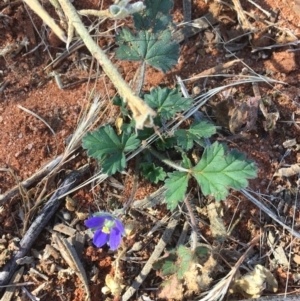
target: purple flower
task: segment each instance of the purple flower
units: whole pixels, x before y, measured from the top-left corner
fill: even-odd
[[[94,245],[99,248],[107,243],[110,247],[111,250],[116,250],[121,242],[121,238],[125,231],[123,226],[121,222],[115,217],[108,213],[99,213],[85,221],[85,225],[93,230],[96,230],[94,234],[93,241]]]

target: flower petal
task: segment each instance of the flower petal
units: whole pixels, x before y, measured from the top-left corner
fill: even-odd
[[[125,231],[123,224],[117,219],[115,221],[115,227],[120,231],[121,235],[123,235]]]
[[[121,232],[115,227],[116,228],[112,228],[110,234],[109,243],[110,249],[114,251],[115,250],[119,247],[121,240]]]
[[[94,245],[99,248],[103,246],[109,239],[109,234],[105,233],[100,230],[97,230],[94,234],[93,241]]]
[[[92,217],[85,221],[85,225],[89,228],[102,228],[105,222],[105,219],[107,218],[100,216],[96,216]]]

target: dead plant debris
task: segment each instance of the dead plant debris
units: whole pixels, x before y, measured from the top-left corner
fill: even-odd
[[[72,40],[65,30],[70,23],[59,9],[52,6],[48,0],[39,2],[60,27],[56,32],[60,38],[22,1],[5,1],[0,4],[0,271],[0,282],[7,279],[7,287],[0,287],[0,300],[66,300],[73,301],[92,300],[154,300],[160,299],[189,300],[239,300],[272,294],[275,299],[283,295],[292,300],[299,298],[300,280],[299,261],[300,210],[299,199],[299,129],[300,53],[299,49],[300,4],[299,0],[231,1],[176,1],[172,13],[176,26],[172,35],[180,44],[180,58],[177,66],[167,75],[147,66],[146,71],[144,92],[158,85],[173,87],[177,84],[175,75],[181,78],[187,94],[193,95],[195,101],[205,93],[251,75],[263,77],[263,82],[237,85],[233,88],[225,88],[200,108],[202,114],[220,127],[217,138],[226,142],[230,148],[237,148],[255,161],[259,169],[258,178],[251,181],[249,190],[242,194],[234,192],[221,204],[203,198],[197,188],[191,187],[190,197],[197,212],[197,233],[199,241],[209,252],[190,267],[181,278],[163,275],[160,270],[154,271],[153,264],[166,256],[178,241],[188,245],[194,237],[189,227],[186,208],[172,216],[161,203],[164,198],[165,189],[141,179],[135,171],[135,158],[130,161],[127,173],[108,178],[104,176],[99,184],[89,179],[100,167],[89,161],[79,145],[84,131],[100,124],[114,124],[120,113],[111,101],[118,91],[76,34]],[[127,233],[119,251],[114,254],[106,248],[97,249],[91,243],[91,236],[82,223],[88,215],[99,208],[118,208],[129,199],[132,205],[123,220]],[[131,17],[118,21],[90,17],[81,19],[92,34],[95,41],[112,61],[127,83],[136,83],[135,76],[138,64],[114,59],[115,39],[119,27],[132,25]],[[77,170],[89,163],[89,175],[82,175],[81,179],[91,183],[63,196],[53,218],[29,239],[31,245],[23,246],[25,234],[44,210],[48,200],[56,194],[71,170]],[[73,3],[77,10],[107,10],[114,1],[78,0]],[[151,124],[155,113],[147,107],[139,107],[139,99],[131,102],[140,126]],[[195,148],[192,155],[196,158],[199,150]],[[144,118],[141,110],[146,112],[149,118]],[[27,108],[28,114],[18,107]],[[8,279],[9,267],[13,268]],[[257,202],[252,202],[249,193]]]

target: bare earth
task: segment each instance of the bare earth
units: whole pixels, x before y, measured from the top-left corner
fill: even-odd
[[[256,121],[247,132],[241,132],[240,127],[245,124],[245,113],[240,103],[255,95],[251,84],[236,85],[236,90],[229,91],[234,101],[227,100],[220,105],[225,96],[219,95],[210,100],[202,110],[214,122],[222,127],[217,138],[227,143],[230,148],[236,148],[255,161],[259,169],[258,178],[250,181],[249,187],[256,192],[269,197],[272,202],[264,202],[284,223],[300,232],[300,206],[296,204],[299,184],[297,173],[287,177],[273,176],[280,168],[299,163],[300,125],[296,123],[300,118],[300,50],[298,46],[300,35],[300,4],[298,0],[255,0],[257,4],[273,15],[274,26],[267,27],[267,23],[247,17],[255,31],[250,42],[248,37],[236,40],[239,45],[233,56],[216,40],[215,29],[220,32],[223,40],[235,38],[240,35],[236,11],[224,5],[220,7],[211,1],[192,0],[192,20],[199,18],[212,11],[219,20],[214,26],[182,41],[178,65],[166,75],[147,66],[145,91],[158,85],[172,87],[176,85],[176,76],[186,79],[197,75],[204,71],[237,58],[242,60],[219,73],[234,74],[237,81],[244,67],[250,68],[255,74],[267,76],[282,83],[264,83],[258,85],[261,96],[269,100],[268,112],[279,114],[279,118],[271,125],[271,130],[266,131],[266,121],[263,114],[259,113]],[[99,124],[114,123],[120,111],[108,101],[117,93],[114,87],[84,46],[68,55],[56,65],[48,67],[65,50],[65,46],[21,0],[8,3],[1,1],[0,9],[0,196],[31,176],[44,165],[63,153],[69,137],[73,133],[84,110],[88,107],[93,88],[106,102],[106,110],[99,120]],[[130,198],[134,184],[136,163],[134,159],[128,163],[128,172],[100,184],[92,192],[90,184],[70,195],[76,202],[72,211],[64,200],[57,214],[39,236],[28,255],[34,259],[26,265],[21,282],[31,281],[35,284],[26,287],[31,292],[44,285],[36,295],[43,300],[84,300],[85,291],[77,275],[65,273],[62,277],[53,265],[68,268],[67,263],[60,258],[42,259],[46,246],[51,244],[51,231],[55,223],[64,223],[79,232],[86,230],[79,214],[86,216],[91,212],[120,206]],[[292,295],[299,294],[300,285],[299,256],[300,241],[263,213],[240,193],[232,192],[229,198],[221,204],[220,215],[227,229],[232,222],[237,224],[224,244],[224,249],[235,250],[248,243],[258,235],[262,237],[247,260],[257,256],[264,256],[263,265],[272,272],[278,282],[278,294],[286,292]],[[17,250],[18,242],[44,204],[30,212],[42,193],[46,201],[70,170],[76,170],[88,162],[91,168],[82,180],[86,179],[95,172],[95,163],[89,161],[84,151],[78,149],[75,157],[68,161],[47,184],[45,192],[39,182],[33,184],[19,193],[0,204],[0,270],[9,260],[13,251]],[[126,222],[134,222],[135,234],[126,238],[127,246],[141,240],[145,243],[142,249],[129,255],[138,259],[131,261],[120,261],[125,292],[149,258],[162,233],[162,229],[154,233],[150,240],[145,236],[158,220],[169,214],[164,204],[154,210],[126,217]],[[98,250],[88,238],[83,246],[81,259],[87,275],[92,301],[105,300],[106,296],[101,293],[107,275],[115,275],[115,255],[105,247]],[[98,43],[115,64],[127,82],[133,79],[137,67],[136,63],[119,61],[114,58],[116,26],[132,26],[132,21],[127,19],[117,22],[106,20],[100,24],[98,30]],[[188,92],[193,96],[229,82],[228,78],[214,76],[186,82]],[[137,300],[140,295],[148,296],[150,300],[157,300],[157,289],[162,279],[153,270],[131,300]],[[232,254],[219,261],[218,270],[213,273],[214,281],[211,286],[228,273],[244,250],[234,260]],[[202,235],[211,245],[216,245],[205,209],[199,210],[199,226]],[[134,200],[140,200],[160,188],[147,182],[140,177]],[[270,246],[266,241],[272,236],[276,241],[275,247],[282,247],[284,259],[275,265]],[[99,0],[76,0],[73,4],[78,9],[100,9]],[[266,21],[267,17],[247,0],[242,0],[241,4],[244,10]],[[176,1],[172,14],[176,24],[183,21],[183,1]],[[12,300],[32,300],[18,287]],[[58,19],[56,12],[48,1],[40,1],[53,18]],[[169,246],[175,246],[184,221],[181,221]],[[199,295],[186,292],[185,298],[200,300]],[[296,144],[288,148],[282,143],[295,138]],[[107,8],[113,1],[103,0],[101,8]],[[83,18],[88,27],[95,18]],[[62,88],[53,75],[53,70],[59,75]],[[234,299],[241,300],[244,296],[235,291]],[[44,277],[29,271],[31,267],[37,269]],[[109,300],[119,300],[117,296],[108,295]],[[264,290],[263,295],[275,294]]]

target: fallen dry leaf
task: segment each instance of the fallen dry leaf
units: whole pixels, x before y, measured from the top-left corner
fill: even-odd
[[[294,164],[287,168],[280,168],[275,174],[275,176],[284,177],[288,177],[293,176],[299,173],[300,173],[300,165],[298,164]]]
[[[183,298],[183,286],[178,279],[176,275],[174,275],[168,280],[163,282],[162,287],[158,295],[159,298],[173,299],[178,300],[182,300]]]
[[[226,237],[227,233],[224,224],[223,220],[219,216],[216,209],[215,203],[212,203],[207,206],[207,211],[208,217],[210,221],[210,226],[212,233],[213,237],[219,240],[223,241]]]
[[[265,289],[272,292],[276,292],[278,288],[278,284],[276,279],[270,271],[264,267],[260,265],[256,265],[253,271],[249,272],[243,276],[234,281],[233,286],[234,291],[242,293],[245,297],[254,298],[259,298]]]
[[[294,255],[293,259],[296,264],[300,265],[300,255],[296,255],[298,254]]]
[[[114,279],[114,277],[108,274],[105,278],[105,282],[107,287],[108,287],[110,291],[113,296],[120,296],[123,289],[123,285],[118,281]]]

